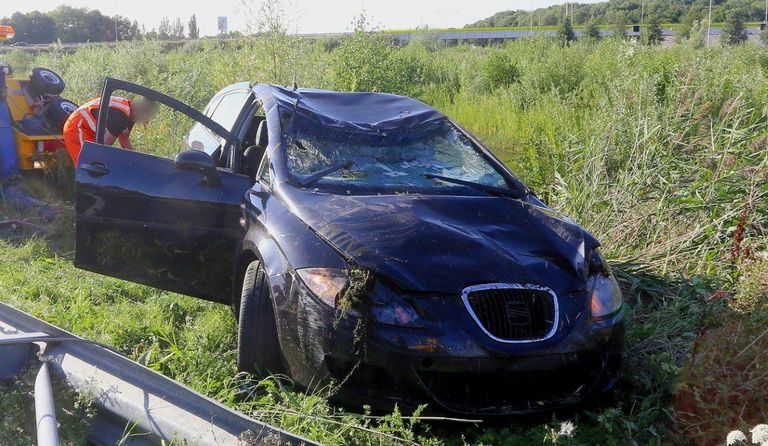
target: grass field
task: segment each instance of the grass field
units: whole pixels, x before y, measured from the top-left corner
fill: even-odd
[[[201,109],[216,90],[234,81],[251,80],[327,88],[388,91],[415,96],[445,112],[486,142],[548,204],[567,213],[596,235],[616,268],[631,312],[624,377],[615,393],[586,408],[535,418],[506,420],[492,425],[427,422],[416,413],[376,417],[341,411],[327,402],[333,388],[297,393],[285,378],[238,375],[235,369],[235,321],[228,308],[73,269],[72,187],[65,168],[50,172],[46,180],[34,180],[33,188],[59,204],[62,214],[47,236],[8,232],[0,233],[0,299],[87,338],[111,345],[129,357],[248,414],[327,444],[529,445],[722,444],[728,431],[768,422],[768,334],[768,132],[768,53],[756,46],[702,48],[694,40],[669,48],[650,48],[619,40],[579,42],[565,49],[550,39],[522,39],[497,48],[447,47],[421,39],[405,47],[393,47],[375,35],[359,33],[344,39],[339,46],[276,37],[232,43],[196,42],[166,53],[153,43],[122,45],[115,49],[87,48],[70,55],[53,52],[34,57],[17,50],[9,58],[19,73],[32,66],[46,66],[60,72],[69,83],[65,95],[79,102],[98,95],[105,75],[154,87]],[[157,123],[138,131],[139,148],[172,157],[187,126],[170,115],[162,113]]]

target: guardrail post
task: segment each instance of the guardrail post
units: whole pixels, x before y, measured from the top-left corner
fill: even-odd
[[[37,434],[37,446],[59,446],[58,430],[52,389],[49,371],[47,362],[43,361],[36,377],[34,388],[35,407]]]

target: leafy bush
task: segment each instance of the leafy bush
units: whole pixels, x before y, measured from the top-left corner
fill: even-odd
[[[520,80],[520,71],[512,58],[507,51],[501,50],[492,50],[487,56],[482,68],[483,78],[485,90],[490,91],[500,88],[509,86]]]
[[[340,46],[333,52],[334,86],[340,90],[363,91],[391,91],[393,79],[391,75],[390,64],[394,49],[391,41],[381,34],[369,31],[366,17],[360,16],[354,24],[355,30],[353,34],[343,39]]]

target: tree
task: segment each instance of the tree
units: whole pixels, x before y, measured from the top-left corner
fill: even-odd
[[[78,8],[62,5],[48,14],[54,20],[58,38],[64,43],[95,42],[122,40],[133,40],[140,36],[138,24],[118,15],[113,17],[105,16],[98,10],[90,10],[86,8]]]
[[[180,18],[177,17],[174,21],[171,30],[171,38],[176,39],[183,39],[185,35],[185,28]]]
[[[708,19],[709,0],[606,0],[584,3],[580,1],[575,9],[563,4],[540,8],[533,11],[527,10],[511,10],[498,12],[492,16],[467,25],[468,28],[502,26],[529,27],[531,15],[535,16],[538,26],[559,24],[567,7],[573,25],[587,24],[591,18],[599,24],[615,24],[619,15],[625,17],[626,23],[639,23],[643,8],[647,17],[657,17],[661,23],[679,23],[684,25],[681,31],[685,35],[680,38],[687,38],[690,29],[694,22]],[[765,0],[713,0],[712,18],[713,22],[724,22],[729,12],[736,8],[744,8],[746,21],[758,22],[764,19]],[[526,2],[518,1],[509,4],[521,5]]]
[[[93,42],[114,41],[115,39],[116,23],[109,17],[102,14],[97,10],[84,10],[88,36],[87,40]]]
[[[576,40],[576,36],[570,18],[566,17],[558,31],[558,38],[560,42],[563,46],[568,46],[572,42]]]
[[[594,18],[590,20],[585,31],[585,36],[592,39],[601,39],[601,33]]]
[[[144,25],[142,25],[142,29],[140,33],[144,39],[151,40],[158,40],[159,36],[157,30],[153,28],[149,30],[148,31]]]
[[[239,9],[245,15],[248,32],[263,37],[264,44],[263,46],[267,54],[270,80],[285,85],[290,84],[293,80],[293,67],[296,62],[297,52],[296,46],[297,41],[288,34],[291,24],[288,20],[289,16],[286,12],[286,7],[283,0],[241,0]]]
[[[164,40],[168,40],[172,35],[173,31],[170,19],[165,15],[161,20],[159,26],[157,30],[157,35],[158,39]]]
[[[650,46],[660,44],[663,40],[663,33],[661,28],[660,23],[657,17],[653,17],[650,21],[646,32],[644,37],[645,43]]]
[[[86,15],[84,9],[75,8],[65,5],[61,5],[52,11],[50,14],[55,21],[58,33],[58,37],[62,42],[67,43],[84,42],[88,40],[88,35],[86,23]]]
[[[372,30],[364,12],[354,18],[352,24],[353,33],[343,37],[341,44],[333,53],[335,61],[333,65],[335,88],[340,90],[363,91],[394,91],[397,87],[397,79],[393,79],[392,72],[392,62],[394,50],[391,41],[379,32]]]
[[[722,43],[729,45],[737,45],[746,41],[748,37],[744,22],[744,12],[740,10],[736,10],[731,12],[726,20],[721,39],[722,39]]]
[[[199,29],[197,23],[196,15],[194,14],[193,14],[190,19],[188,25],[188,35],[190,39],[195,39],[199,38]]]
[[[36,43],[50,43],[55,41],[57,37],[57,31],[56,24],[51,17],[38,11],[33,11],[27,14],[17,12],[12,15],[7,24],[14,27],[16,32],[15,41],[19,42]]]

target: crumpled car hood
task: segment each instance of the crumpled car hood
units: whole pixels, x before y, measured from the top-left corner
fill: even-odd
[[[469,285],[485,283],[516,283],[548,286],[557,292],[582,290],[586,281],[585,255],[600,244],[590,234],[568,219],[548,209],[515,199],[480,196],[343,196],[312,192],[286,187],[283,192],[297,216],[334,247],[353,259],[361,266],[385,276],[405,290],[451,294],[458,294]]]

